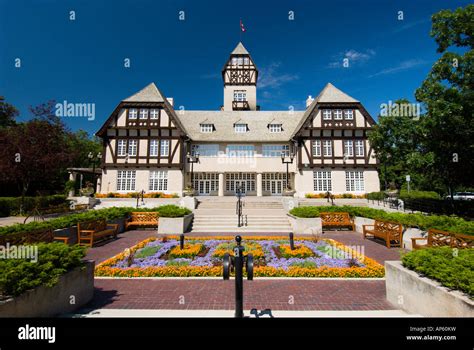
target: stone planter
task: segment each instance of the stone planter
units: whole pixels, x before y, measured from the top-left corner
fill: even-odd
[[[187,209],[194,210],[197,206],[197,198],[193,197],[182,197],[177,204],[182,207],[189,208]]]
[[[366,217],[360,217],[356,216],[354,219],[354,222],[356,231],[362,233],[363,231],[363,225],[373,225],[375,221],[374,219],[364,218]]]
[[[309,235],[313,234],[322,235],[322,222],[321,218],[302,218],[296,217],[290,214],[287,214],[288,218],[294,234],[304,234]]]
[[[87,261],[85,267],[72,270],[61,276],[57,284],[52,287],[40,286],[19,296],[2,301],[0,301],[0,317],[50,317],[66,313],[72,312],[88,303],[92,299],[94,291],[94,261]],[[72,295],[74,298],[74,304],[70,303]]]
[[[77,234],[77,226],[72,226],[72,227],[54,230],[53,234],[54,234],[55,237],[68,237],[69,239],[68,243],[71,245],[76,244],[78,235]]]
[[[191,225],[194,216],[192,213],[183,217],[173,218],[160,217],[159,220],[158,230],[158,234],[179,234],[184,233],[188,231]]]
[[[438,282],[428,278],[422,277],[417,273],[402,266],[401,261],[386,261],[385,264],[386,293],[387,299],[392,305],[411,314],[416,314],[428,317],[474,317],[474,301],[465,294],[459,291],[451,291],[443,286]]]
[[[118,233],[123,233],[125,230],[125,224],[126,218],[119,218],[117,219],[109,220],[108,223],[113,224],[118,224]]]

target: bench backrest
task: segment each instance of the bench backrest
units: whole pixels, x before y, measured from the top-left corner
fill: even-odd
[[[132,212],[131,215],[131,219],[129,219],[133,222],[157,222],[158,218],[158,212]]]
[[[393,234],[400,234],[402,231],[402,225],[397,223],[379,220],[375,220],[374,226],[374,230],[379,232],[383,232]]]
[[[92,230],[96,232],[102,231],[107,229],[107,223],[105,219],[98,219],[96,220],[92,220],[78,223],[78,231],[85,230]]]
[[[474,248],[474,236],[467,235],[454,233],[449,232],[436,229],[428,229],[428,246],[436,247],[441,246],[450,246],[454,248]]]
[[[350,213],[340,212],[335,212],[333,213],[321,213],[320,215],[323,222],[323,224],[330,224],[335,225],[339,224],[344,225],[353,223],[349,214]]]
[[[52,229],[48,228],[44,228],[42,229],[38,229],[33,231],[25,232],[20,232],[12,234],[0,235],[0,245],[4,246],[8,243],[11,245],[15,245],[30,244],[44,242],[48,243],[53,241],[53,233]]]

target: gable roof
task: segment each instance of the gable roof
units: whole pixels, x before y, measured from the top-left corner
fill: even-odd
[[[290,113],[289,111],[195,111],[187,110],[177,116],[188,131],[188,135],[193,141],[206,142],[288,142],[293,131],[303,116],[305,111],[294,111]],[[274,133],[270,132],[268,126],[275,119],[280,120],[282,125],[282,132]],[[215,129],[212,133],[201,133],[200,126],[202,120],[206,120],[207,123],[213,124]],[[245,133],[238,133],[234,132],[234,123],[247,124],[249,130]]]
[[[330,102],[332,103],[337,102],[357,103],[359,101],[353,98],[340,90],[330,83],[327,83],[316,99],[319,103]]]
[[[231,53],[231,55],[249,55],[249,53],[245,47],[243,46],[242,42],[239,42],[235,48]]]
[[[310,116],[313,115],[313,111],[318,108],[320,103],[351,103],[360,104],[360,102],[340,90],[330,83],[327,83],[323,89],[306,110],[303,117],[298,124],[291,135],[291,140],[295,137],[307,121]]]
[[[121,101],[126,102],[164,102],[164,98],[162,93],[161,92],[153,82],[152,82],[144,88],[133,95]]]

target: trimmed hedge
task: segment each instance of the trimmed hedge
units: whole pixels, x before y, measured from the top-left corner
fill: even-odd
[[[434,228],[450,232],[474,235],[474,222],[465,220],[457,217],[441,215],[425,215],[416,213],[412,214],[398,213],[390,213],[383,210],[369,208],[365,207],[345,206],[303,206],[292,209],[289,213],[297,217],[306,218],[312,218],[319,217],[321,212],[347,212],[352,216],[357,216],[395,222],[410,227],[417,227],[424,230],[428,230],[430,228]]]
[[[444,286],[448,288],[465,292],[472,298],[474,298],[474,249],[460,249],[456,251],[449,247],[439,247],[437,248],[428,248],[412,251],[403,255],[402,260],[403,266],[416,272],[424,276],[435,280],[439,282]]]
[[[0,235],[5,234],[10,234],[20,232],[26,232],[38,229],[45,228],[60,229],[70,227],[76,225],[80,222],[99,219],[105,219],[109,221],[129,216],[131,212],[135,212],[140,211],[144,212],[149,211],[158,211],[160,217],[182,217],[192,212],[188,209],[179,207],[175,205],[164,205],[153,208],[139,208],[139,209],[131,207],[117,207],[95,210],[90,210],[83,213],[67,215],[57,218],[42,222],[32,222],[25,224],[18,224],[2,227],[0,227]]]
[[[29,212],[36,207],[41,208],[41,209],[63,205],[66,207],[69,207],[70,203],[66,195],[52,195],[50,196],[24,197],[22,202],[22,197],[0,197],[0,217],[3,217],[11,215],[16,215],[20,213],[20,208],[25,213]]]
[[[26,291],[42,285],[53,286],[57,283],[60,276],[73,269],[84,265],[83,259],[85,255],[85,247],[79,246],[69,246],[58,242],[53,243],[41,243],[37,245],[38,249],[38,253],[37,262],[23,259],[0,259],[0,289],[0,295],[5,296],[18,296]]]
[[[440,199],[440,195],[436,192],[432,191],[422,191],[412,190],[409,192],[406,190],[401,189],[399,197],[403,200],[408,199]]]

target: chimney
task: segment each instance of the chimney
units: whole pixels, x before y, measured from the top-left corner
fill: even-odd
[[[309,95],[306,101],[306,108],[308,108],[314,100],[311,95]]]
[[[167,100],[170,104],[173,108],[174,106],[174,98],[170,97],[168,97]]]

